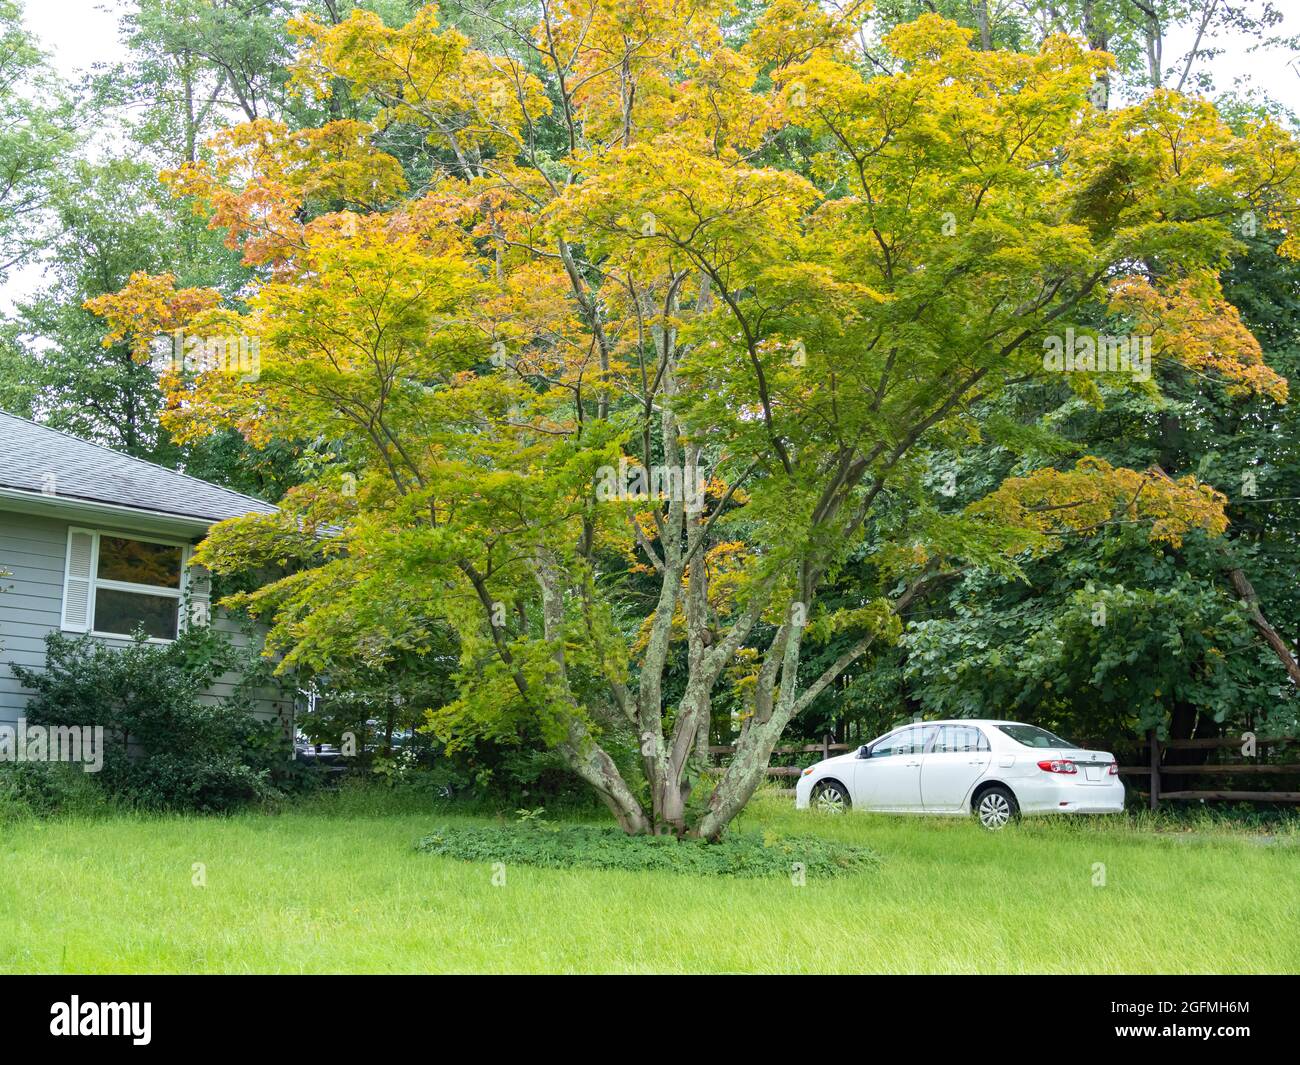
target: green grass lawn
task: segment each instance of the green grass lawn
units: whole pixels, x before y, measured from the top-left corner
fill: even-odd
[[[838,819],[792,811],[789,800],[762,796],[743,817],[742,830],[820,834],[873,847],[882,859],[876,871],[827,882],[768,881],[509,867],[504,886],[494,886],[491,867],[418,854],[412,845],[434,825],[468,816],[341,796],[326,797],[279,814],[251,813],[227,818],[133,817],[23,821],[0,829],[0,972],[583,972],[1258,972],[1300,971],[1300,836],[1293,828],[1266,835],[1209,830],[1176,833],[1121,818],[1063,823],[1029,821],[994,835],[967,821],[850,815]],[[207,886],[194,886],[194,863],[202,863]]]

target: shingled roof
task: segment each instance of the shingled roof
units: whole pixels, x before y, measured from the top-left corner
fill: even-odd
[[[0,411],[0,489],[9,489],[165,515],[176,515],[213,522],[253,512],[270,513],[278,509],[269,503],[113,450]]]

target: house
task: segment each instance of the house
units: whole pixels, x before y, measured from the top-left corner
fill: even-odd
[[[22,718],[28,694],[15,677],[10,664],[42,668],[48,632],[87,633],[110,644],[126,644],[141,626],[152,640],[172,640],[186,624],[209,623],[246,647],[249,637],[243,624],[220,610],[209,612],[209,587],[200,569],[188,565],[191,552],[215,522],[253,512],[275,512],[271,504],[5,413],[0,413],[0,726]],[[279,718],[289,730],[292,718],[292,694],[274,689],[259,693],[258,716]],[[227,696],[239,677],[227,674],[206,693],[211,697]]]

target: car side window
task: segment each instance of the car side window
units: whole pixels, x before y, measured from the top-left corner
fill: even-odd
[[[909,753],[911,742],[911,733],[916,732],[915,728],[905,728],[886,737],[871,749],[871,758],[888,758],[898,754],[905,754]]]
[[[875,744],[871,750],[871,758],[919,754],[923,752],[927,743],[935,730],[935,726],[912,726],[891,734]]]
[[[989,751],[990,747],[987,739],[981,730],[973,726],[945,725],[940,727],[939,735],[934,748],[934,753],[967,753]]]

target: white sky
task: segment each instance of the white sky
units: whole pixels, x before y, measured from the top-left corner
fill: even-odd
[[[118,0],[23,0],[25,24],[39,39],[42,46],[51,57],[60,76],[66,81],[73,82],[97,63],[111,64],[122,59],[126,53],[118,37]],[[31,297],[42,286],[44,270],[38,261],[12,271],[0,285],[0,315],[11,313],[16,302]]]
[[[118,15],[126,0],[25,0],[26,24],[39,38],[64,80],[75,81],[96,63],[112,64],[125,58],[125,51],[118,37]],[[1300,57],[1286,50],[1256,48],[1257,39],[1237,35],[1213,42],[1225,52],[1211,63],[1217,90],[1252,87],[1300,116]],[[0,315],[12,309],[14,302],[32,295],[41,285],[42,271],[38,263],[12,272],[0,289]],[[1277,36],[1300,35],[1300,6],[1283,2],[1284,21],[1272,31]],[[1168,63],[1189,49],[1194,35],[1190,29],[1171,35],[1164,45]]]
[[[122,58],[124,53],[117,36],[119,3],[115,0],[22,0],[26,24],[40,39],[47,52],[52,54],[56,67],[65,79],[72,80],[96,62],[113,62]]]

